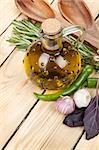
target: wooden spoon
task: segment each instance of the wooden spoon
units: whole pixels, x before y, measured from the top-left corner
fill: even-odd
[[[37,21],[41,22],[48,18],[54,18],[55,16],[54,12],[51,8],[48,3],[43,0],[15,0],[16,5],[22,13],[29,17],[30,18]]]
[[[58,0],[58,5],[60,12],[64,18],[70,22],[70,23],[77,24],[84,27],[86,30],[88,34],[87,33],[87,38],[89,42],[90,40],[92,44],[98,48],[99,48],[99,32],[96,27],[94,20],[91,14],[89,9],[86,4],[83,0]]]
[[[85,3],[81,0],[58,0],[58,6],[61,13],[65,19],[66,19],[71,23],[77,24],[83,26],[84,28],[91,27],[93,23],[93,20],[88,8]]]

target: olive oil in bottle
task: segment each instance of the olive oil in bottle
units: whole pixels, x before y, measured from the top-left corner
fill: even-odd
[[[79,52],[75,49],[73,47],[65,38],[65,41],[62,37],[62,30],[61,25],[59,21],[53,18],[49,18],[51,19],[48,19],[43,22],[41,27],[42,31],[42,35],[41,40],[35,42],[30,46],[26,55],[24,59],[24,65],[26,73],[30,79],[34,82],[39,86],[44,89],[53,89],[53,90],[66,88],[68,86],[77,78],[81,69],[81,58]]]

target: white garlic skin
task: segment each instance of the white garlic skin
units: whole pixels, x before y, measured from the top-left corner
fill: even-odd
[[[71,113],[75,110],[75,104],[72,98],[68,96],[63,96],[65,97],[60,97],[56,102],[56,109],[61,113],[67,115]]]
[[[87,89],[81,89],[76,92],[75,93],[73,98],[77,107],[79,108],[86,107],[88,106],[91,100],[91,96]]]

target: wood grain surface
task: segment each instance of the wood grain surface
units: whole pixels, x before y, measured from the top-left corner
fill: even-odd
[[[99,150],[99,135],[96,137],[90,140],[89,141],[85,139],[85,133],[79,142],[75,150]]]
[[[3,1],[5,0],[0,0],[0,35],[5,31],[12,22],[13,20],[17,18],[20,14],[20,13],[16,6],[15,7],[15,3],[14,0],[7,0]]]
[[[99,0],[84,0],[87,5],[89,8],[91,13],[94,18],[98,15],[96,14],[99,14]]]
[[[21,127],[6,148],[6,150],[13,150],[14,148],[17,150],[32,150],[30,149],[37,150],[69,150],[72,148],[82,131],[82,129],[80,128],[70,128],[62,124],[63,118],[64,120],[64,115],[61,115],[55,108],[55,103],[51,102],[52,103],[46,102],[39,102],[27,119],[24,123],[23,127],[22,125]]]
[[[3,61],[8,57],[6,56],[10,56],[9,55],[13,50],[14,48],[15,50],[15,46],[11,44],[7,41],[11,36],[13,27],[13,25],[10,25],[6,31],[1,35],[3,36],[0,36],[0,65],[1,65]],[[20,19],[26,18],[24,15],[20,15],[17,19],[18,20],[22,20]]]
[[[73,128],[63,125],[63,123],[62,123],[65,116],[60,114],[55,108],[55,103],[53,102],[42,102],[40,101],[36,106],[27,119],[10,142],[6,148],[6,150],[13,150],[14,148],[17,150],[31,150],[29,149],[38,150],[71,150],[79,138],[83,131],[83,127]],[[89,89],[89,93],[90,91],[92,98],[95,94],[95,90],[93,89]],[[48,91],[45,93],[53,93],[53,91]],[[98,77],[98,75],[96,75],[93,74],[94,76]],[[78,150],[80,150],[79,148]],[[90,150],[89,148],[88,150]]]
[[[62,124],[63,118],[64,120],[64,115],[62,115],[56,111],[54,102],[48,103],[50,102],[39,102],[33,95],[34,91],[41,93],[43,91],[34,84],[31,83],[27,78],[25,74],[22,61],[25,54],[22,52],[16,51],[15,47],[10,45],[6,40],[10,37],[12,29],[12,25],[11,24],[14,19],[21,19],[25,17],[19,13],[21,12],[15,6],[14,0],[0,0],[0,66],[0,123],[0,149],[13,150],[67,150],[71,150],[75,144],[78,140],[81,134],[82,134],[83,128],[70,128]],[[98,136],[92,140],[88,141],[85,140],[84,135],[77,145],[76,150],[98,150],[99,145],[98,142],[99,139]],[[84,0],[88,5],[93,16],[95,18],[99,12],[99,0]],[[57,13],[58,10],[56,4],[57,4],[57,0],[55,0],[51,7],[54,8]],[[70,24],[64,20],[67,27]],[[51,4],[52,0],[45,0]],[[94,90],[90,90],[91,93],[95,94]],[[99,25],[99,21],[97,21],[97,28]],[[58,17],[62,17],[59,14]],[[53,91],[46,92],[49,93]]]
[[[32,93],[35,91],[42,92],[34,83],[32,86],[32,84],[27,78],[25,74],[22,61],[24,56],[24,53],[22,52],[15,51],[6,62],[0,70],[0,135],[3,135],[1,136],[0,137],[0,150],[2,146],[3,146],[10,136],[12,134],[19,124],[30,108],[32,107],[36,100]]]

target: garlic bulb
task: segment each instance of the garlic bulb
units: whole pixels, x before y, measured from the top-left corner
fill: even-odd
[[[66,97],[60,97],[56,102],[56,109],[63,114],[66,114],[67,115],[71,113],[75,110],[75,104],[72,98],[68,96],[64,96]]]
[[[91,100],[91,96],[87,89],[82,89],[78,90],[77,92],[75,92],[74,96],[74,100],[77,107],[79,108],[83,107],[87,107],[89,104]]]

